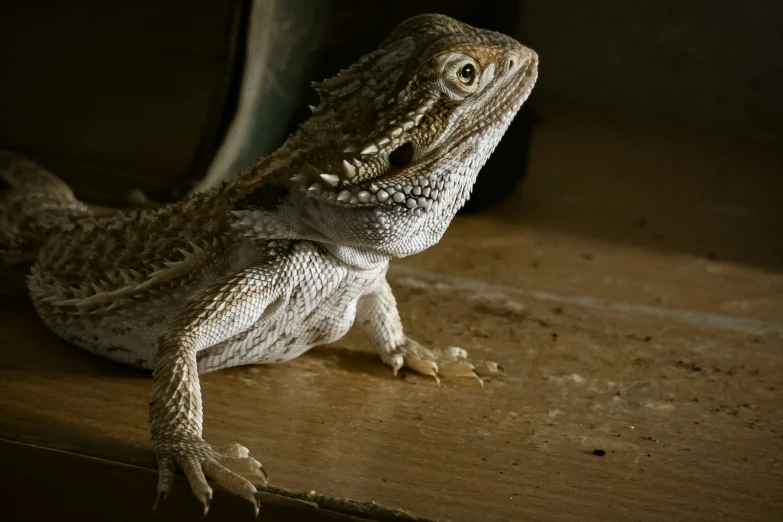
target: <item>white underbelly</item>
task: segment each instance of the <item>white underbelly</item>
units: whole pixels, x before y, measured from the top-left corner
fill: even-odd
[[[348,273],[341,279],[340,284],[319,296],[318,302],[313,307],[307,296],[301,292],[291,296],[289,301],[269,316],[260,320],[249,329],[227,341],[199,353],[199,372],[206,372],[239,365],[279,363],[298,357],[311,348],[339,340],[349,331],[355,319],[358,299],[385,274],[385,270],[377,272]]]

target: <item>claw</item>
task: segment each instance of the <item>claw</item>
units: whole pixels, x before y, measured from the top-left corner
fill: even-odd
[[[268,485],[268,477],[261,463],[257,461],[253,460],[251,464],[253,476],[254,475],[259,478],[264,480],[264,486]]]
[[[208,512],[210,502],[212,498],[213,492],[212,488],[207,483],[201,463],[194,460],[189,460],[182,463],[182,468],[187,478],[192,490],[195,495],[204,506],[204,517]]]
[[[268,475],[266,471],[260,463],[258,463],[259,465],[257,471],[258,476],[264,480],[264,486],[268,486],[269,480],[269,479]]]
[[[437,363],[433,361],[424,361],[416,358],[407,359],[407,366],[418,373],[431,376],[435,379],[440,386],[439,369]]]
[[[438,385],[440,386],[441,384],[438,365],[434,362],[435,361],[431,362],[432,369],[432,373],[429,373],[435,380]]]
[[[156,501],[153,507],[153,511],[157,510],[158,507],[161,501],[166,499],[168,495],[168,491],[158,491]]]
[[[473,374],[478,381],[482,389],[483,387],[484,389],[484,384],[483,380],[478,373],[474,370],[473,369]]]
[[[206,517],[209,511],[211,501],[212,497],[212,490],[210,489],[207,493],[205,499],[201,500],[204,506],[203,516]]]
[[[254,508],[254,512],[256,519],[259,515],[260,509],[260,503],[256,497],[253,497],[251,501],[253,504]]]
[[[173,482],[175,470],[174,463],[171,459],[164,458],[159,460],[159,472],[157,490],[158,495],[154,507],[153,505],[153,510],[155,510],[161,501],[166,499],[171,488]]]

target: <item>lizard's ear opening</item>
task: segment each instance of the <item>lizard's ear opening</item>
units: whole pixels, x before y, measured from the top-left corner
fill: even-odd
[[[413,159],[414,153],[414,148],[412,142],[409,141],[400,146],[389,154],[389,161],[392,166],[399,169],[407,167]]]

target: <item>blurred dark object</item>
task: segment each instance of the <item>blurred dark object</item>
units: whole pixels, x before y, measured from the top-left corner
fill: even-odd
[[[249,1],[189,1],[114,3],[83,0],[76,2],[3,2],[0,12],[0,145],[30,156],[66,180],[82,198],[93,201],[117,203],[134,187],[154,197],[163,199],[184,181],[203,175],[212,160],[232,116],[234,97],[242,64],[244,33]]]

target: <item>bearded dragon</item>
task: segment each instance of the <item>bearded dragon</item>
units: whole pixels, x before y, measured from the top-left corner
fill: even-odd
[[[390,259],[413,255],[437,243],[457,211],[468,198],[479,171],[535,85],[538,63],[536,53],[503,34],[477,29],[442,15],[420,15],[404,21],[372,52],[332,78],[314,85],[321,100],[311,115],[280,148],[229,182],[160,208],[96,214],[58,178],[32,162],[8,152],[0,153],[0,178],[13,188],[0,198],[0,253],[8,265],[31,264],[26,285],[38,315],[54,333],[76,346],[114,361],[154,371],[149,415],[152,444],[159,465],[158,502],[170,492],[177,466],[184,472],[193,492],[207,511],[213,493],[206,477],[258,506],[255,484],[266,484],[265,469],[243,445],[215,448],[202,438],[202,401],[198,374],[239,365],[277,363],[295,358],[314,346],[339,340],[356,320],[395,374],[404,367],[431,377],[477,375],[464,350],[429,350],[405,335],[386,273]]]

